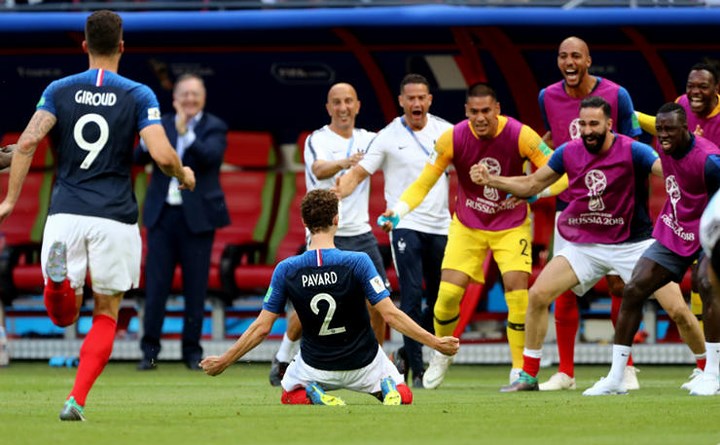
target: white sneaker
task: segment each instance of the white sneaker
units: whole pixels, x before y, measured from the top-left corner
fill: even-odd
[[[640,389],[639,382],[637,378],[637,373],[641,371],[633,366],[626,366],[624,370],[623,384],[626,390],[636,390]]]
[[[449,356],[436,351],[435,351],[431,359],[428,367],[423,376],[423,385],[425,389],[435,389],[443,382],[445,375],[449,367],[453,360],[454,356]]]
[[[717,376],[703,373],[698,379],[697,383],[695,383],[690,391],[689,395],[709,396],[716,395],[720,389],[720,382]]]
[[[512,368],[509,374],[509,384],[512,385],[515,381],[519,379],[522,369],[520,368]]]
[[[566,374],[567,373],[559,372],[554,374],[545,382],[540,384],[539,387],[540,391],[547,391],[570,390],[576,390],[576,382],[574,377],[571,377]]]
[[[618,383],[614,382],[607,378],[602,378],[597,382],[590,388],[584,391],[582,395],[587,396],[617,395],[627,394],[627,390],[624,386],[623,382]]]
[[[688,381],[681,385],[681,389],[685,389],[686,390],[691,391],[694,387],[700,380],[700,378],[703,374],[702,370],[698,368],[694,368],[690,376]]]

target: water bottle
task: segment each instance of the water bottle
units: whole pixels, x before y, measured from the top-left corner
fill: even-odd
[[[0,325],[0,367],[4,367],[8,366],[10,361],[8,344],[7,335],[4,327]]]

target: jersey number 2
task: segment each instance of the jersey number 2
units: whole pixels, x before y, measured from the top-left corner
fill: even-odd
[[[82,169],[88,169],[96,158],[101,150],[105,147],[109,138],[109,125],[104,117],[95,113],[89,113],[82,116],[76,123],[73,130],[73,134],[75,142],[81,149],[89,152],[83,161],[80,167]],[[100,135],[95,142],[88,142],[83,135],[83,128],[89,123],[94,123],[99,127]]]
[[[331,322],[335,312],[337,305],[333,297],[327,293],[319,293],[314,296],[311,301],[310,304],[312,310],[316,315],[320,315],[320,309],[317,304],[321,301],[326,301],[328,304],[327,312],[319,333],[320,336],[332,335],[347,332],[345,327],[328,328]]]

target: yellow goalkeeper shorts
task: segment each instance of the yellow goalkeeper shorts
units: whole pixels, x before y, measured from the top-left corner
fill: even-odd
[[[532,265],[532,242],[530,218],[527,218],[523,224],[514,228],[496,231],[469,228],[460,222],[454,215],[449,230],[448,240],[441,269],[450,269],[462,272],[470,276],[472,280],[482,283],[484,282],[483,264],[490,249],[494,258],[499,267],[501,274],[512,271],[518,271],[531,273]]]

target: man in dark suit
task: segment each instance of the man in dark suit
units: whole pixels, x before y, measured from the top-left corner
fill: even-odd
[[[147,254],[145,266],[146,292],[144,323],[144,334],[140,343],[144,357],[138,365],[139,371],[156,369],[156,361],[161,348],[160,340],[168,296],[170,292],[176,264],[181,265],[185,306],[182,337],[182,359],[189,369],[198,370],[202,352],[200,343],[211,251],[216,229],[228,225],[230,221],[219,179],[219,173],[227,143],[227,126],[220,118],[203,111],[207,94],[202,79],[195,74],[185,74],[177,80],[173,94],[175,113],[162,116],[162,123],[168,136],[184,163],[196,172],[197,185],[194,194],[178,189],[177,181],[155,169],[147,191],[143,220],[147,230]],[[135,163],[144,164],[151,160],[143,143],[135,149]]]

